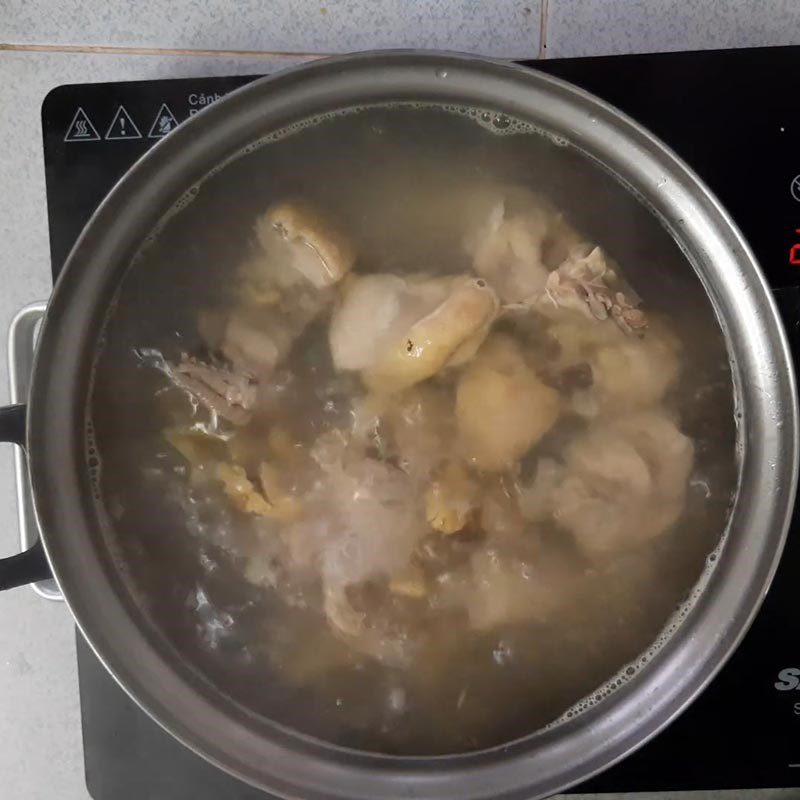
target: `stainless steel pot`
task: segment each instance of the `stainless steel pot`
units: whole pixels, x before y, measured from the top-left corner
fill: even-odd
[[[441,54],[392,52],[360,55],[320,62],[258,81],[226,97],[182,126],[137,163],[96,211],[72,252],[56,286],[42,329],[27,410],[20,405],[0,410],[0,438],[26,446],[37,515],[44,540],[26,553],[0,562],[0,588],[40,579],[47,572],[43,551],[79,627],[110,672],[143,709],[189,747],[228,772],[281,797],[369,800],[398,797],[480,799],[539,798],[572,785],[607,767],[644,743],[680,713],[713,677],[742,638],[763,599],[779,559],[794,500],[798,461],[798,424],[795,382],[789,348],[772,298],[750,250],[732,220],[695,174],[658,140],[620,112],[575,87],[532,70],[475,58]],[[123,590],[102,539],[84,459],[85,412],[93,343],[115,289],[134,252],[168,206],[201,175],[262,133],[334,108],[405,100],[487,107],[527,120],[564,139],[606,168],[658,215],[688,256],[707,291],[727,340],[740,414],[740,489],[717,563],[685,621],[643,671],[606,700],[565,723],[495,749],[459,756],[406,759],[345,750],[301,735],[252,715],[222,698],[174,657]]]

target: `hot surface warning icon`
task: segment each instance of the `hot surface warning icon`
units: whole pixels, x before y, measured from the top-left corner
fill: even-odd
[[[126,110],[123,105],[119,107],[105,135],[105,140],[134,139],[142,138],[139,130]]]
[[[176,128],[179,123],[167,105],[163,103],[158,112],[148,133],[148,138],[161,138],[169,133]]]
[[[76,112],[67,130],[64,140],[65,142],[84,141],[95,141],[100,140],[100,136],[83,109],[79,107]]]

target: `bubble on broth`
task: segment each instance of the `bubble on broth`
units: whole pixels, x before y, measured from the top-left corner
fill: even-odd
[[[97,351],[91,394],[102,398],[90,408],[90,420],[98,414],[98,432],[87,427],[87,463],[112,554],[132,593],[155,621],[171,619],[168,634],[192,667],[219,686],[221,692],[254,711],[314,735],[355,747],[407,753],[436,753],[479,749],[566,721],[607,700],[652,660],[691,611],[715,567],[724,541],[721,524],[713,532],[714,549],[695,544],[682,556],[678,540],[666,547],[669,555],[685,562],[684,577],[672,577],[670,587],[684,586],[688,575],[700,574],[688,595],[676,608],[677,597],[653,599],[646,616],[631,623],[643,630],[640,650],[607,669],[602,658],[585,674],[598,677],[561,676],[552,657],[529,658],[528,650],[537,646],[529,631],[500,628],[496,636],[474,635],[462,658],[491,661],[491,667],[457,671],[452,685],[453,721],[449,726],[430,717],[440,698],[436,692],[410,685],[402,668],[377,666],[373,662],[351,661],[308,620],[309,600],[302,592],[286,597],[287,607],[281,610],[264,594],[241,582],[241,560],[247,557],[218,487],[199,492],[186,490],[190,470],[162,445],[154,446],[148,420],[121,411],[134,409],[133,397],[146,393],[157,404],[164,389],[163,374],[126,365],[133,347],[157,345],[175,352],[192,348],[194,307],[223,300],[221,291],[198,283],[195,277],[208,261],[223,260],[208,273],[225,279],[251,246],[255,216],[284,194],[308,195],[326,209],[336,208],[324,187],[333,184],[330,165],[319,155],[301,176],[281,171],[276,148],[286,147],[295,159],[304,136],[323,144],[325,132],[340,124],[363,144],[363,151],[351,145],[349,158],[358,151],[372,165],[370,174],[354,172],[350,180],[369,197],[370,186],[388,186],[383,200],[389,209],[397,186],[404,187],[402,172],[413,170],[417,153],[435,167],[436,137],[421,138],[400,152],[393,114],[419,114],[436,133],[439,114],[471,127],[455,149],[473,156],[485,176],[521,180],[509,167],[521,151],[492,148],[528,146],[543,153],[521,172],[532,184],[546,183],[549,160],[566,159],[567,175],[579,174],[571,159],[584,158],[565,140],[490,109],[406,103],[345,109],[294,123],[242,148],[199,180],[169,209],[134,258],[105,321],[108,344]],[[616,182],[591,194],[594,208],[567,211],[573,215],[585,214],[590,238],[624,254],[619,259],[623,273],[637,259],[640,230],[646,228],[656,254],[671,249],[648,272],[657,298],[659,281],[671,287],[670,266],[687,257],[666,237],[663,222],[642,209],[642,198],[621,200],[620,219],[635,221],[615,239],[604,238],[603,199],[622,191]],[[258,638],[264,629],[259,613],[285,614],[289,630],[319,638],[319,651],[346,664],[312,685],[282,685],[282,675]],[[384,245],[379,235],[363,229],[359,244],[382,272],[400,269],[392,259],[400,245],[423,263],[443,248],[434,225],[417,230],[407,222],[414,217],[398,205],[396,212],[373,210],[369,228],[383,212],[400,231],[405,224],[414,235]],[[544,702],[527,706],[530,720],[494,718],[489,700],[494,681],[517,687],[525,697],[553,683],[562,701],[558,709]],[[232,189],[226,182],[229,168],[244,182],[259,168],[279,185],[273,192],[258,186],[257,197],[238,217],[228,211]],[[313,371],[297,353],[287,358],[286,371],[303,377],[298,390],[289,379],[281,391],[297,399],[298,420],[314,394]],[[713,469],[713,459],[701,452],[691,478],[707,483],[706,500],[720,505],[722,497],[736,494]],[[320,428],[348,414],[347,389],[330,382],[332,395],[320,398],[319,415],[306,414]],[[138,543],[112,533],[127,513],[145,523],[147,503],[157,502],[161,517],[150,526],[127,524],[142,536]],[[706,326],[714,324],[714,311],[701,291],[694,291],[685,314],[691,320],[703,311]],[[148,565],[168,556],[176,560],[169,576],[177,597],[170,596]],[[108,434],[122,420],[134,453],[114,452]],[[553,171],[551,184],[557,206],[579,193]],[[284,632],[272,632],[269,649],[280,650],[280,658],[298,658]],[[312,328],[303,345],[315,354],[326,341],[326,332]],[[561,635],[557,623],[548,623],[539,633],[556,649]],[[353,189],[340,203],[351,219],[360,219]],[[609,622],[609,632],[622,652],[637,638],[620,633]],[[469,186],[453,162],[452,194]],[[679,396],[669,399],[670,411],[680,417],[689,399]],[[441,271],[454,271],[461,255],[443,257]],[[646,575],[647,559],[630,561],[630,570]],[[395,167],[383,165],[384,147],[402,163]],[[709,361],[727,363],[722,338],[716,330],[721,348]],[[692,272],[690,263],[681,262],[683,292]],[[543,674],[539,685],[524,666],[530,662]],[[244,539],[274,535],[258,525]],[[565,653],[580,654],[580,645],[567,639]],[[314,672],[307,653],[299,659],[302,670]],[[232,228],[229,237],[213,235],[225,222]],[[578,626],[583,618],[577,611],[563,624]],[[169,414],[185,413],[173,395]],[[166,324],[157,315],[156,308],[175,316]],[[591,180],[611,180],[603,168]],[[273,567],[266,557],[260,567],[268,574]],[[626,256],[626,238],[635,240]],[[118,513],[109,513],[112,496]],[[575,693],[583,681],[584,698]],[[142,324],[148,314],[154,326]],[[263,675],[256,681],[256,664]],[[636,579],[628,590],[635,594]]]
[[[546,134],[551,143],[558,147],[565,147],[570,146],[569,140],[562,136],[554,134]]]

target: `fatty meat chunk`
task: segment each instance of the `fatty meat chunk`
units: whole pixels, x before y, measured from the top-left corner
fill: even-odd
[[[329,337],[333,362],[338,369],[360,370],[365,384],[372,391],[386,394],[400,391],[432,376],[447,366],[457,366],[469,360],[485,338],[498,310],[497,297],[485,281],[464,276],[447,278],[402,278],[390,275],[372,275],[353,280],[333,316]]]
[[[351,269],[355,260],[355,253],[349,240],[315,209],[308,204],[292,202],[281,202],[269,208],[258,226],[258,236],[264,250],[268,253],[275,248],[275,238],[285,244],[292,267],[301,274],[314,286],[319,289],[331,286],[339,282]]]
[[[692,443],[662,411],[641,412],[607,421],[573,442],[567,453],[565,477],[551,494],[555,520],[573,534],[578,545],[587,555],[601,556],[634,547],[660,535],[676,522],[684,508],[686,490],[694,455]]]
[[[578,241],[576,233],[546,201],[532,193],[518,187],[501,187],[487,192],[478,200],[485,208],[481,221],[470,230],[464,240],[464,248],[473,260],[473,269],[493,286],[503,303],[518,303],[539,293],[543,290],[551,269],[557,266],[567,248]]]
[[[461,376],[457,387],[456,402],[456,416],[461,447],[466,458],[476,468],[489,471],[498,471],[508,468],[531,448],[554,424],[560,414],[560,400],[558,392],[542,382],[534,370],[528,366],[517,344],[509,337],[497,335],[487,342]]]

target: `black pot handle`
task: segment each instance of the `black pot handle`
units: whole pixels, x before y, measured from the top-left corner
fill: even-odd
[[[0,560],[0,590],[3,590],[41,581],[52,577],[48,563],[40,539],[26,551]],[[24,447],[26,438],[26,406],[19,404],[0,408],[0,442],[9,442]]]

